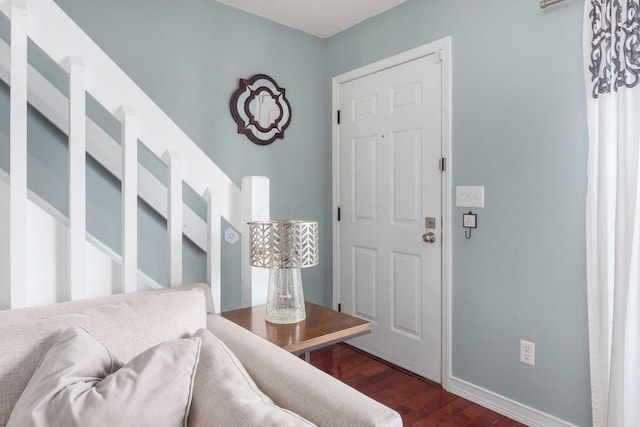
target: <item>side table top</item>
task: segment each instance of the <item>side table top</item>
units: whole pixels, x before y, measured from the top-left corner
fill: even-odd
[[[371,331],[371,322],[318,305],[305,301],[306,319],[300,322],[292,324],[274,324],[265,321],[265,305],[244,308],[221,313],[222,317],[226,318],[292,353],[306,352],[310,350],[358,336]]]

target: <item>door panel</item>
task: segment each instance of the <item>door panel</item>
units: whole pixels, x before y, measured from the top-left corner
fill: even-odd
[[[377,251],[373,249],[354,247],[354,265],[353,269],[355,277],[354,277],[356,301],[355,314],[372,322],[376,322],[377,292]]]
[[[366,137],[353,140],[353,163],[354,207],[353,211],[355,215],[354,221],[361,222],[376,222],[377,194],[377,146],[375,137]]]
[[[419,256],[397,253],[392,254],[391,274],[392,280],[391,284],[393,301],[392,331],[398,333],[407,335],[410,337],[420,339],[421,335],[421,307],[419,306],[422,285],[421,270],[421,259]]]
[[[340,85],[340,107],[342,119],[339,129],[339,201],[343,217],[339,224],[340,278],[340,300],[343,311],[370,320],[374,325],[373,333],[351,340],[352,344],[437,382],[441,380],[441,175],[438,167],[441,156],[442,136],[442,77],[441,64],[435,61],[433,56],[427,56]],[[424,243],[421,236],[428,231],[432,231],[438,236],[435,244]],[[437,229],[425,229],[425,217],[435,217]]]
[[[421,138],[420,129],[391,133],[392,142],[391,153],[392,158],[390,175],[393,181],[391,195],[393,210],[393,224],[404,224],[419,225],[421,209],[420,202],[420,193],[421,185],[420,181],[421,159]]]

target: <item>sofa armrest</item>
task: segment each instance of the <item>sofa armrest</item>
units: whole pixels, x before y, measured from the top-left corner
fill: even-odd
[[[300,415],[320,426],[343,426],[347,427],[368,426],[402,426],[402,420],[397,412],[372,399],[280,348],[219,315],[208,315],[208,329],[224,342],[235,354],[264,393],[271,397],[275,403]]]

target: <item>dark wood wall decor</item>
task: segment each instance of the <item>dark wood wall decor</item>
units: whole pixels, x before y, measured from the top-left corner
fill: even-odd
[[[259,145],[267,145],[278,139],[284,139],[284,132],[291,120],[291,109],[288,101],[285,96],[285,89],[279,87],[273,79],[264,74],[257,74],[248,79],[240,79],[240,85],[231,97],[230,106],[231,113],[238,126],[238,133],[244,134],[253,142]]]

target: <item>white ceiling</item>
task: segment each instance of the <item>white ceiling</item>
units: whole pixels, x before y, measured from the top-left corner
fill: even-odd
[[[283,25],[303,31],[321,38],[325,38],[344,30],[371,17],[394,7],[406,0],[218,0],[219,2],[230,6],[265,18]]]

